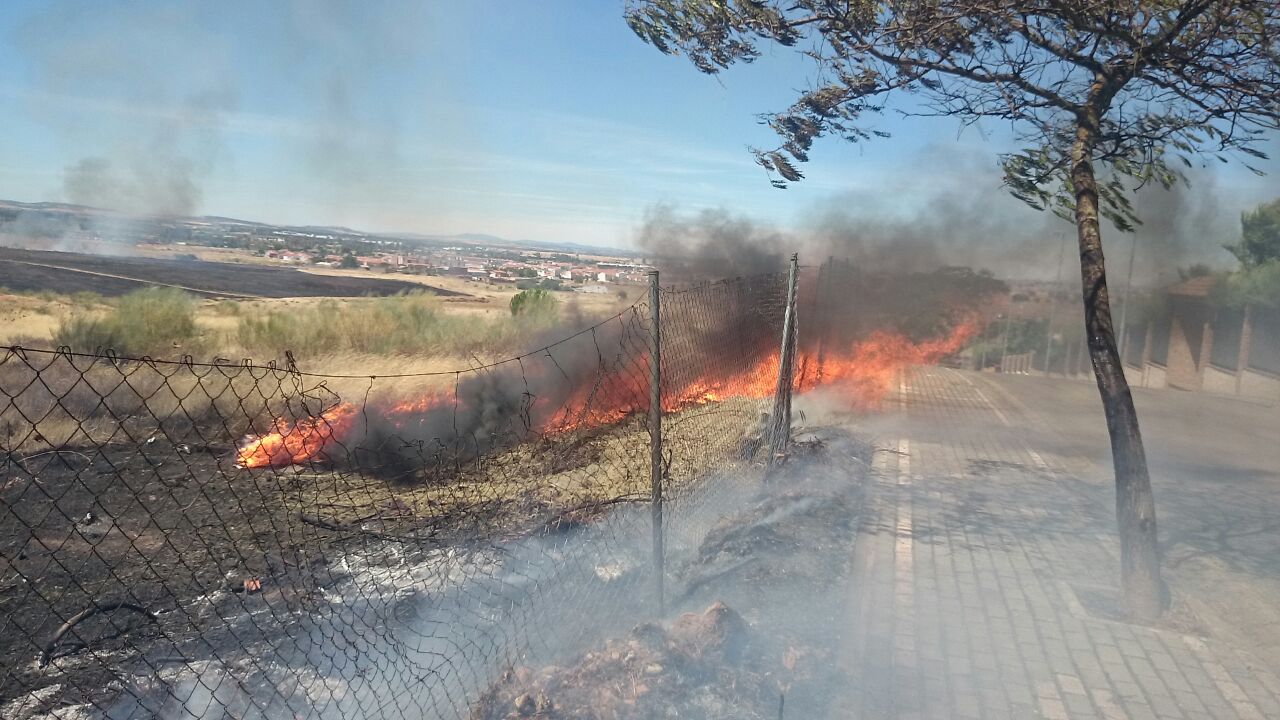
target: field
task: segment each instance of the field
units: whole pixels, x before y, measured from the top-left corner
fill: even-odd
[[[334,372],[413,372],[446,370],[473,365],[477,359],[509,356],[528,349],[527,342],[541,334],[547,323],[512,318],[508,304],[518,291],[511,285],[449,276],[385,275],[366,270],[283,266],[243,251],[182,246],[138,246],[139,255],[124,257],[0,248],[0,344],[50,348],[65,344],[82,351],[109,346],[123,353],[170,357],[186,354],[199,358],[250,356],[266,362],[290,350],[311,370]],[[192,300],[194,330],[144,347],[108,333],[68,331],[71,325],[129,314],[128,296],[146,287],[184,293]],[[571,333],[596,318],[615,314],[643,290],[633,287],[606,294],[555,293],[558,321]]]
[[[381,278],[315,274],[290,267],[163,258],[110,256],[0,248],[0,287],[21,292],[50,292],[62,294],[90,292],[105,296],[117,296],[151,285],[175,287],[203,297],[252,298],[384,296],[413,290],[428,291],[444,296],[458,296],[462,293],[421,284]]]

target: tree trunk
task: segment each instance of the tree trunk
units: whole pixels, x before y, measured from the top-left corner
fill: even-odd
[[[1143,619],[1155,619],[1164,611],[1165,601],[1159,563],[1155,506],[1137,415],[1118,352],[1109,304],[1099,222],[1099,200],[1092,160],[1099,114],[1087,110],[1078,124],[1072,150],[1071,176],[1075,198],[1075,215],[1079,245],[1086,333],[1089,354],[1103,405],[1111,443],[1116,487],[1116,509],[1121,549],[1121,581],[1125,605],[1130,615]]]

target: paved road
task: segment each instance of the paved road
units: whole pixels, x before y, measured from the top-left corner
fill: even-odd
[[[1280,408],[1267,404],[1189,392],[1138,389],[1135,396],[1147,446],[1157,504],[1161,547],[1169,580],[1218,631],[1247,646],[1275,666],[1280,668]],[[1110,454],[1095,385],[1044,378],[980,376],[997,387],[1011,404],[1050,430],[1050,437],[1032,438],[1043,450],[1076,459],[1079,474],[1101,490],[1096,498],[1110,510],[1113,499]]]
[[[1092,386],[1071,381],[982,375],[925,367],[906,378],[884,415],[863,425],[881,439],[854,559],[855,594],[849,610],[855,636],[843,661],[851,679],[848,698],[838,706],[850,718],[1280,718],[1280,681],[1268,659],[1277,647],[1268,598],[1276,598],[1276,559],[1263,549],[1280,547],[1276,525],[1276,448],[1263,435],[1275,410],[1236,401],[1170,393],[1141,394],[1138,404],[1148,423],[1162,533],[1176,607],[1159,628],[1128,624],[1117,613],[1117,558],[1105,436]]]

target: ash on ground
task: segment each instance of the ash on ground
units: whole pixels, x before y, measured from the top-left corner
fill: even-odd
[[[786,463],[738,511],[728,514],[706,532],[701,542],[673,562],[669,620],[640,624],[623,636],[606,639],[587,651],[549,666],[512,668],[486,690],[472,713],[473,720],[521,718],[622,720],[648,718],[753,718],[814,717],[825,714],[840,683],[838,659],[845,624],[839,620],[851,596],[847,575],[871,445],[840,431],[823,429],[798,436]]]

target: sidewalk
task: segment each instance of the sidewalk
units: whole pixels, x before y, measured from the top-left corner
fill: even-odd
[[[853,561],[854,595],[850,609],[855,639],[844,658],[851,681],[847,700],[836,707],[848,718],[1249,718],[1280,718],[1280,681],[1274,671],[1218,638],[1204,620],[1180,603],[1159,629],[1115,620],[1117,556],[1113,517],[1096,503],[1097,489],[1079,479],[1071,460],[1036,446],[1025,427],[1034,420],[996,399],[980,378],[941,368],[923,368],[913,373],[886,410],[902,415],[883,435]]]

